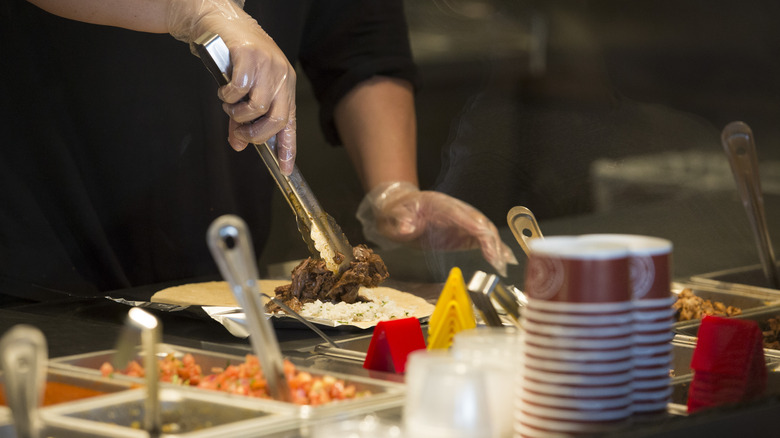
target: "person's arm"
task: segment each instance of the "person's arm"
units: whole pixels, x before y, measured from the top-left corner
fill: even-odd
[[[384,182],[405,181],[418,186],[416,156],[416,119],[412,86],[407,81],[386,77],[377,76],[359,84],[342,98],[335,107],[334,116],[336,125],[344,145],[366,192]]]
[[[366,238],[384,246],[396,242],[412,243],[433,250],[480,248],[484,257],[500,274],[506,276],[506,263],[518,263],[510,249],[502,242],[495,226],[480,212],[464,202],[439,192],[419,190],[416,163],[416,121],[412,86],[406,81],[380,76],[376,76],[358,84],[337,103],[334,110],[335,123],[342,141],[367,193],[360,206],[357,215],[362,224]]]
[[[292,170],[296,153],[296,115],[295,96],[296,74],[283,52],[256,22],[242,8],[243,1],[222,0],[28,0],[33,4],[51,13],[67,18],[94,24],[120,27],[138,31],[170,34],[183,42],[191,43],[207,31],[221,36],[231,53],[232,77],[229,84],[220,88],[219,95],[224,102],[223,109],[231,117],[227,142],[235,149],[243,150],[249,142],[261,143],[276,135],[277,154],[281,171],[289,175]]]

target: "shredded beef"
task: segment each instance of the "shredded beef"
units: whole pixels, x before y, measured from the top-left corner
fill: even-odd
[[[336,303],[341,302],[352,303],[363,300],[359,295],[359,287],[377,287],[390,275],[381,257],[364,245],[358,245],[353,248],[354,259],[348,268],[338,277],[327,268],[324,260],[307,258],[292,270],[292,283],[275,288],[276,298],[280,299],[296,311],[305,303],[317,300]],[[337,254],[337,258],[344,254]]]

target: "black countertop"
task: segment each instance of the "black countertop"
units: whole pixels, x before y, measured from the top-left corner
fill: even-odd
[[[756,247],[745,212],[735,192],[686,200],[639,205],[632,208],[541,222],[540,226],[545,236],[604,232],[645,234],[670,239],[674,245],[674,277],[683,280],[692,276],[759,263]],[[14,300],[0,301],[0,333],[16,324],[25,323],[39,327],[47,336],[51,357],[66,355],[111,348],[129,307],[103,298],[64,297],[59,301],[36,303]],[[467,280],[476,269],[491,270],[476,251],[446,254],[433,258],[417,251],[401,250],[384,255],[395,279],[432,283],[443,282],[452,266],[460,266]],[[207,349],[226,348],[248,349],[248,341],[232,336],[218,323],[205,316],[190,312],[157,312],[162,322],[166,342]],[[276,331],[283,348],[299,348],[304,345],[321,343],[320,339],[308,330],[284,328]],[[510,267],[507,282],[522,286],[526,258],[508,228],[500,231],[518,257],[520,265]],[[765,205],[770,232],[780,236],[780,196],[765,196]],[[109,296],[143,300],[165,285],[151,285],[131,290],[110,292]],[[337,338],[349,337],[356,333],[331,332]],[[435,294],[424,297],[435,303]]]
[[[701,197],[687,200],[640,205],[633,208],[540,222],[540,226],[545,236],[603,232],[644,234],[668,238],[673,242],[675,278],[681,280],[697,275],[733,268],[758,264],[757,250],[744,209],[735,193]],[[103,298],[63,297],[62,300],[38,303],[14,299],[0,300],[0,333],[17,324],[29,324],[41,329],[47,339],[50,358],[112,349],[130,306]],[[164,342],[195,348],[238,354],[251,351],[247,340],[234,337],[217,322],[195,312],[169,312],[153,310],[163,324]],[[466,278],[476,269],[489,269],[476,252],[455,253],[433,259],[417,252],[388,253],[387,259],[394,275],[402,280],[440,282],[452,266],[460,266]],[[715,434],[720,420],[728,419],[730,424],[755,424],[756,418],[765,419],[767,411],[777,411],[777,399],[738,410],[729,410],[716,415],[698,416],[696,421],[677,421],[661,425],[650,425],[633,431],[642,436],[690,436],[694,430],[708,430],[708,436],[727,436]],[[277,330],[277,336],[284,351],[299,350],[322,342],[316,335],[305,329],[282,328]],[[511,267],[507,281],[521,285],[526,258],[508,229],[501,229],[502,234],[518,256],[521,265]],[[776,236],[780,231],[780,197],[770,196],[765,199],[769,228]],[[133,299],[144,299],[163,285],[151,285],[129,291],[116,291],[107,295],[115,296],[124,294]],[[370,331],[354,332],[335,331],[328,333],[337,339],[370,334]],[[436,296],[425,296],[431,302]]]

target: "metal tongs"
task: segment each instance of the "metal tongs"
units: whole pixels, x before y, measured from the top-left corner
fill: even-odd
[[[721,138],[724,149],[728,157],[732,172],[736,181],[741,199],[748,216],[758,248],[763,271],[769,285],[780,290],[780,284],[775,257],[766,221],[760,181],[757,154],[752,131],[748,125],[740,121],[730,122],[724,129]]]
[[[341,229],[332,217],[323,210],[307,183],[295,165],[290,176],[282,175],[275,151],[275,137],[267,142],[254,145],[295,215],[298,229],[311,254],[315,257],[324,259],[329,269],[337,274],[343,272],[354,258],[351,245]],[[229,50],[219,35],[208,33],[203,35],[194,42],[197,53],[207,68],[212,74],[220,86],[228,85],[230,78],[231,63]],[[336,253],[343,255],[335,260]]]
[[[32,326],[20,324],[8,330],[0,341],[0,366],[4,374],[4,383],[7,402],[12,414],[17,438],[39,438],[41,426],[38,412],[38,408],[42,402],[46,381],[47,344],[44,336],[40,330]]]
[[[503,326],[501,319],[496,310],[493,304],[493,300],[502,308],[510,318],[512,323],[517,327],[522,328],[521,319],[522,310],[528,302],[524,294],[512,286],[508,286],[501,282],[498,276],[494,274],[489,274],[483,271],[476,271],[467,285],[468,292],[477,309],[486,325],[491,326]]]

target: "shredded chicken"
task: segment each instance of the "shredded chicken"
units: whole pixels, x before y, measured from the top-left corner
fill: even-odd
[[[772,317],[767,320],[764,324],[761,324],[763,332],[763,339],[764,347],[768,349],[780,349],[780,317]]]
[[[728,317],[738,315],[742,313],[742,309],[734,306],[727,306],[721,302],[707,300],[695,295],[690,288],[685,288],[679,294],[677,301],[674,303],[673,308],[677,310],[678,321],[683,321],[700,319],[707,315],[724,316]]]

